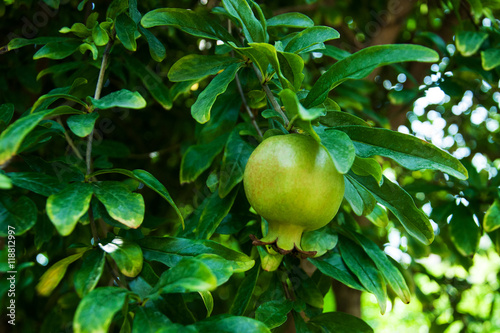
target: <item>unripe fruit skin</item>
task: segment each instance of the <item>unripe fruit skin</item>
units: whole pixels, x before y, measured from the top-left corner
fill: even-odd
[[[278,237],[277,247],[285,252],[292,250],[294,246],[300,250],[300,238],[303,231],[319,229],[331,221],[339,209],[344,193],[344,178],[336,169],[330,156],[325,149],[309,136],[298,134],[273,136],[263,141],[252,153],[246,165],[244,176],[244,188],[248,200],[257,213],[264,217],[269,222],[269,233],[260,241],[265,242],[274,242]]]

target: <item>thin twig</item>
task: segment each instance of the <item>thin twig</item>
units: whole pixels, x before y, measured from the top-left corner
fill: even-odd
[[[121,288],[128,289],[128,286],[125,279],[118,269],[117,270],[116,264],[113,259],[108,259],[110,260],[106,261],[107,266],[110,271],[113,278]]]
[[[107,64],[110,51],[112,46],[114,42],[114,38],[110,38],[103,55],[101,66],[94,96],[94,99],[98,100],[100,97],[104,82],[104,75]],[[88,137],[86,153],[86,174],[89,175],[92,173],[92,145],[94,130],[93,128]],[[90,205],[88,212],[89,220],[94,241],[95,246],[99,240],[97,229],[94,218],[93,213],[92,205]]]
[[[262,132],[256,121],[255,117],[253,113],[248,105],[247,101],[242,88],[241,83],[239,79],[238,73],[235,74],[235,79],[241,99],[246,111],[249,116],[253,126],[254,126],[257,132],[260,137],[263,137]],[[231,35],[232,32],[232,27],[231,20],[228,19],[228,30]],[[231,56],[234,57],[234,50],[231,50]]]
[[[248,104],[244,94],[238,74],[236,72],[235,78],[238,89],[239,92],[242,100],[242,102],[249,116],[253,126],[254,126],[257,132],[260,137],[263,137],[262,132],[260,128],[257,123],[256,119]]]
[[[65,129],[64,133],[66,140],[71,148],[75,154],[80,160],[84,160],[84,158],[80,152],[76,147],[74,144],[74,143],[67,131]],[[57,116],[56,120],[64,129],[64,126],[59,116],[58,118]]]
[[[94,240],[94,246],[97,246],[97,243],[100,239],[97,230],[93,213],[92,206],[90,206],[88,212],[92,236]]]
[[[254,62],[252,65],[257,77],[263,88],[265,92],[275,111],[279,113],[283,119],[285,127],[287,127],[289,123],[289,121],[287,117],[284,113],[277,101],[266,82],[263,81],[263,77],[262,74],[255,64]]]
[[[103,87],[104,81],[104,76],[107,64],[110,51],[112,46],[114,42],[114,38],[110,38],[110,39],[103,54],[103,56],[98,79],[94,96],[96,100],[100,99],[101,93]],[[88,137],[86,153],[86,157],[87,175],[89,175],[92,171],[92,161],[91,157],[92,149],[92,143],[93,139],[94,129],[93,129]]]
[[[6,45],[0,48],[0,54],[3,54],[8,52],[9,51],[8,46],[9,45]]]

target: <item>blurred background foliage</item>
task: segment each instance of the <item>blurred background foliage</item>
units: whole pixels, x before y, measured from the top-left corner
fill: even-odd
[[[280,0],[260,2],[267,17],[296,10],[306,14],[317,24],[332,26],[340,32],[341,38],[327,43],[350,53],[372,45],[399,43],[414,43],[432,47],[440,53],[441,61],[434,64],[416,63],[388,66],[376,70],[366,80],[345,82],[331,93],[343,110],[354,114],[374,125],[413,134],[446,150],[462,161],[469,171],[469,180],[461,181],[438,172],[406,170],[387,160],[379,159],[385,176],[400,183],[432,220],[437,239],[429,246],[424,246],[406,235],[395,217],[381,209],[367,218],[354,216],[346,204],[341,215],[346,219],[355,217],[364,234],[377,242],[395,261],[399,262],[415,296],[409,306],[394,298],[391,310],[381,317],[373,295],[333,289],[325,298],[325,310],[340,309],[354,313],[359,305],[362,317],[378,332],[499,332],[500,325],[500,230],[485,230],[483,223],[485,214],[499,197],[500,173],[499,84],[500,44],[499,15],[500,1],[492,0],[391,0],[387,1]],[[194,125],[189,109],[208,80],[180,89],[172,108],[167,110],[152,98],[143,80],[147,77],[159,78],[169,90],[174,85],[165,77],[172,64],[186,54],[212,54],[215,47],[213,41],[192,37],[173,28],[163,27],[152,30],[166,48],[167,58],[159,63],[152,60],[145,39],[139,39],[136,53],[125,51],[113,55],[104,91],[123,87],[140,92],[148,101],[148,109],[131,112],[104,110],[98,127],[104,140],[96,152],[96,168],[113,166],[145,169],[155,175],[169,190],[184,216],[188,216],[208,194],[205,183],[209,170],[194,183],[181,185],[179,179],[180,159],[188,147],[196,142],[195,134],[201,125]],[[71,243],[90,238],[90,229],[80,224],[70,240],[55,236],[53,226],[46,220],[37,224],[34,232],[18,237],[19,263],[18,318],[34,329],[48,316],[54,320],[51,308],[57,308],[58,320],[71,322],[75,293],[45,299],[36,295],[33,287],[47,266],[62,258],[63,250]],[[30,47],[0,55],[0,104],[13,103],[18,111],[28,109],[40,95],[58,87],[69,86],[77,76],[87,78],[89,84],[82,87],[81,95],[92,95],[98,74],[99,63],[93,60],[89,52],[76,54],[57,64],[65,64],[55,71],[43,72],[56,61],[47,59],[32,61],[34,51]],[[85,21],[91,13],[107,7],[108,1],[88,1],[78,10],[79,1],[35,0],[1,0],[0,5],[0,45],[5,45],[14,37],[57,36],[62,27]],[[148,205],[144,227],[158,227],[156,234],[167,234],[177,227],[174,212],[156,195],[145,190],[143,194]],[[306,61],[305,82],[308,86],[339,57],[339,49],[327,48],[309,55]],[[178,7],[202,10],[219,6],[218,1],[144,0],[137,5],[142,13],[158,7]],[[55,136],[50,145],[33,144],[25,152],[37,151],[44,160],[53,160],[68,145],[62,134],[38,133]],[[228,286],[219,289],[216,296],[221,303],[234,291]],[[43,161],[33,157],[32,165],[43,167]],[[498,209],[490,211],[495,219],[500,219]],[[6,285],[1,285],[0,294],[4,295]],[[344,291],[348,297],[338,298]]]

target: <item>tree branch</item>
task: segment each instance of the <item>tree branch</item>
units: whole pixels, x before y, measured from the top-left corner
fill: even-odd
[[[104,76],[111,48],[114,42],[114,38],[110,38],[108,43],[103,54],[99,75],[95,90],[94,99],[98,100],[100,97],[104,82]],[[86,174],[88,175],[92,173],[92,144],[94,131],[94,127],[88,137],[86,152]],[[88,212],[89,220],[92,234],[94,241],[95,246],[99,240],[97,229],[94,218],[93,213],[92,205],[90,205]]]
[[[239,93],[246,111],[249,116],[253,126],[254,126],[257,132],[260,137],[263,137],[262,132],[256,121],[255,117],[248,104],[241,85],[238,74],[236,72],[235,78]]]
[[[263,82],[263,78],[262,74],[255,64],[253,63],[252,65],[257,77],[263,88],[265,92],[275,111],[279,113],[283,119],[285,127],[287,127],[289,123],[289,121],[287,117],[281,108],[277,101],[266,82]]]
[[[74,144],[74,143],[67,131],[65,129],[64,134],[65,138],[71,148],[75,154],[79,159],[83,161],[84,159],[84,158],[80,152],[76,147]],[[64,129],[64,126],[59,116],[58,118],[57,116],[56,120]]]
[[[263,137],[262,132],[257,123],[255,117],[253,113],[249,107],[244,94],[238,74],[239,73],[235,73],[235,78],[237,85],[238,90],[242,100],[244,106],[249,116],[253,126],[254,126],[257,132],[260,137]],[[232,27],[231,20],[228,19],[228,30],[231,35],[232,32]],[[231,54],[234,58],[234,50],[231,50]]]
[[[111,48],[114,42],[114,38],[110,38],[110,39],[103,54],[103,56],[98,79],[94,96],[96,100],[100,99],[101,93],[103,87],[104,81],[104,76]],[[93,129],[88,137],[86,154],[86,158],[87,176],[92,172],[92,161],[91,157],[92,149],[92,143],[93,139],[94,129]]]

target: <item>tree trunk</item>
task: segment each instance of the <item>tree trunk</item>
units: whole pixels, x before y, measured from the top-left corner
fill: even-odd
[[[347,286],[336,280],[333,280],[332,285],[336,303],[336,311],[347,313],[353,315],[357,317],[361,317],[361,291],[353,289]]]

